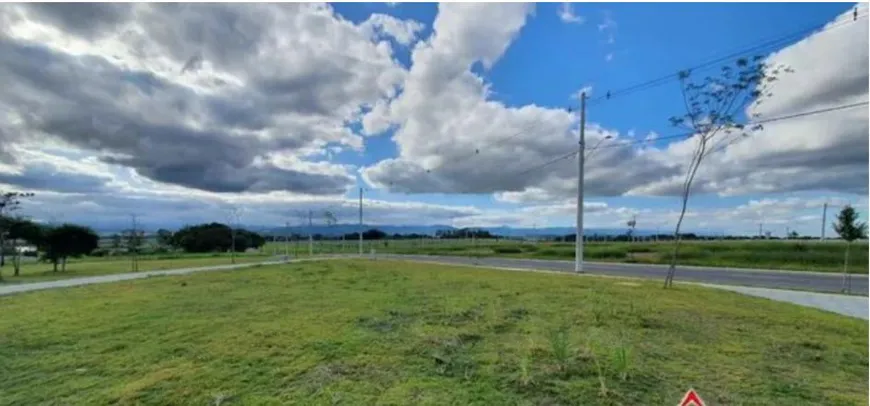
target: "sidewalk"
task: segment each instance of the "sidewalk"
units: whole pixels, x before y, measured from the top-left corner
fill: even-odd
[[[732,291],[752,296],[760,297],[778,301],[787,302],[807,307],[811,307],[865,320],[869,320],[868,313],[868,296],[853,296],[833,294],[785,290],[721,285],[707,284],[697,284],[707,287]]]

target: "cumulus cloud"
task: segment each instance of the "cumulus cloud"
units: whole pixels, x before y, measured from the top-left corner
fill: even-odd
[[[417,39],[417,35],[424,27],[422,23],[414,20],[401,20],[389,15],[374,13],[362,25],[363,28],[372,30],[372,35],[379,33],[385,34],[391,36],[399,43],[403,45],[409,45]]]
[[[565,2],[567,3],[562,3],[558,11],[558,15],[561,21],[568,23],[581,24],[586,20],[581,16],[576,14],[573,7],[573,3],[569,3]]]
[[[419,38],[425,27],[419,22],[376,13],[358,25],[340,17],[326,4],[80,4],[10,4],[0,8],[0,186],[36,190],[44,197],[33,205],[46,210],[123,218],[138,207],[153,207],[158,218],[201,217],[215,219],[228,202],[246,202],[267,222],[282,224],[292,211],[337,203],[353,212],[355,202],[343,199],[357,172],[368,184],[395,192],[492,194],[501,205],[525,205],[495,210],[371,200],[371,215],[383,223],[457,220],[461,224],[524,224],[537,215],[563,223],[571,221],[576,185],[577,112],[535,105],[511,106],[493,99],[491,85],[477,72],[493,69],[535,10],[526,4],[441,4],[429,38]],[[707,158],[696,180],[696,192],[725,195],[810,191],[867,194],[867,108],[863,107],[776,122]],[[758,111],[768,118],[868,100],[867,19],[818,33],[768,56],[770,64],[790,66],[796,72],[783,75]],[[682,138],[664,147],[639,145],[640,136],[621,134],[602,123],[587,123],[586,196],[672,196],[678,194],[694,140]],[[332,161],[332,153],[363,149],[363,136],[380,136],[392,129],[398,155],[362,169]],[[636,209],[587,203],[589,224],[622,224]],[[690,212],[695,225],[716,223],[715,216],[750,216],[767,203],[750,203],[732,212]],[[617,25],[607,13],[595,32],[611,43]],[[393,46],[410,47],[410,69],[396,61]],[[781,212],[783,219],[813,217],[798,205]],[[676,214],[669,211],[643,212],[667,225]],[[851,19],[850,11],[834,23]],[[361,135],[348,128],[358,123]]]
[[[364,108],[396,93],[405,71],[393,58],[390,44],[373,38],[375,33],[392,36],[400,43],[411,43],[421,24],[378,14],[358,26],[338,17],[329,6],[285,4],[254,5],[104,4],[80,5],[45,4],[9,5],[0,6],[0,77],[5,91],[0,96],[0,116],[7,118],[0,126],[0,159],[11,162],[10,146],[27,140],[52,139],[99,154],[105,162],[135,169],[139,174],[161,182],[215,192],[261,192],[284,190],[315,194],[342,194],[354,180],[348,168],[335,166],[342,171],[319,171],[301,165],[287,168],[272,161],[274,154],[292,154],[301,160],[335,144],[360,149],[363,141],[346,126],[359,118]]]
[[[510,34],[503,26],[474,25],[473,30],[456,28],[474,24],[445,6],[437,17],[435,34],[415,49],[405,92],[391,103],[379,105],[363,121],[380,130],[397,125],[394,139],[399,149],[399,156],[376,164],[362,171],[368,183],[404,192],[495,193],[519,202],[568,200],[576,193],[576,162],[569,158],[539,170],[525,171],[576,148],[576,115],[567,111],[529,106],[511,108],[489,98],[487,84],[470,70],[475,62],[492,63],[507,47],[525,21],[520,17]],[[727,195],[815,190],[859,194],[867,192],[867,109],[858,108],[768,123],[763,129],[738,142],[715,144],[718,151],[706,159],[695,182],[694,192]],[[757,109],[764,119],[867,100],[867,22],[860,20],[851,25],[818,33],[767,57],[770,66],[790,66],[795,73],[782,73],[772,95]],[[678,195],[695,139],[677,139],[664,147],[646,146],[595,123],[587,123],[587,146],[601,145],[587,160],[586,189],[589,196],[639,195],[644,196]],[[464,44],[475,40],[457,40],[462,32],[470,36],[488,28],[498,35],[486,37],[499,39],[473,53],[443,40],[443,36]],[[608,14],[599,27],[605,33],[615,29],[615,24]],[[525,16],[526,9],[513,8],[515,15]],[[652,141],[659,136],[651,133],[645,140]],[[851,12],[837,19],[851,18]]]
[[[866,106],[788,119],[764,124],[763,130],[754,132],[747,138],[722,144],[721,152],[713,155],[703,165],[697,181],[699,191],[731,195],[811,190],[867,194],[868,178],[868,111]],[[780,72],[771,90],[773,94],[754,109],[762,120],[827,109],[867,101],[870,82],[868,68],[868,24],[866,18],[852,22],[851,10],[829,24],[829,28],[836,24],[836,28],[824,30],[768,56],[767,63],[771,66],[788,66],[794,73]],[[673,194],[682,182],[682,177],[670,177],[633,189],[633,194]],[[692,141],[685,141],[660,158],[662,162],[671,159],[688,162],[678,148],[688,146]],[[867,6],[861,4],[859,12],[866,13]]]

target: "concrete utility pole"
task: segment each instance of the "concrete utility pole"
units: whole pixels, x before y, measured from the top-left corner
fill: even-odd
[[[138,238],[137,223],[136,214],[131,214],[131,220],[132,226],[131,235],[128,244],[128,249],[131,253],[131,268],[132,272],[139,272],[137,252],[138,250]]]
[[[285,222],[285,256],[289,257],[289,250],[290,230],[290,224],[289,222]]]
[[[362,256],[363,254],[363,188],[360,188],[359,191],[359,255]]]
[[[825,202],[823,208],[823,212],[821,230],[821,235],[820,240],[823,241],[825,240],[826,222],[826,216],[828,204],[829,203]]]
[[[578,181],[576,227],[575,250],[575,273],[583,273],[583,225],[584,181],[585,145],[586,93],[582,91],[581,96],[580,120],[578,162]]]
[[[309,209],[309,233],[308,231],[309,237],[309,256],[313,256],[313,238],[312,234],[313,228],[313,211]]]

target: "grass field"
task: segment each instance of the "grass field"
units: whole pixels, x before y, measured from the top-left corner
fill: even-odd
[[[844,242],[790,241],[775,240],[771,241],[687,241],[682,244],[679,264],[688,265],[827,272],[842,272],[845,247]],[[497,256],[570,260],[574,258],[574,243],[498,241],[486,240],[472,242],[468,240],[431,240],[413,240],[369,241],[365,241],[365,253],[370,251],[411,254],[479,256]],[[663,264],[669,263],[673,242],[590,242],[585,245],[584,258],[589,261],[600,261]],[[866,242],[857,242],[851,250],[850,269],[852,273],[868,273],[868,246]],[[356,242],[321,241],[315,243],[315,253],[359,252]],[[304,241],[300,244],[269,243],[265,248],[266,252],[284,253],[308,255],[308,243]]]
[[[682,285],[665,292],[654,282],[423,265],[389,261],[349,260],[275,266],[140,280],[0,297],[4,317],[0,318],[0,404],[187,404],[414,405],[441,404],[520,405],[590,404],[675,405],[688,387],[694,387],[709,404],[824,405],[863,405],[867,400],[868,323],[820,311],[726,292]]]
[[[72,259],[68,261],[65,271],[54,272],[52,264],[44,262],[28,262],[22,263],[20,276],[13,276],[13,269],[11,263],[1,269],[5,283],[12,283],[33,282],[127,272],[131,271],[131,257],[86,257],[79,259]],[[172,269],[227,264],[231,264],[231,257],[227,254],[165,254],[159,255],[140,256],[139,265],[139,271]],[[270,257],[263,254],[237,254],[236,263],[243,263],[268,260]]]

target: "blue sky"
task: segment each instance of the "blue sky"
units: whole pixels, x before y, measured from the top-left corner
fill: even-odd
[[[572,156],[535,171],[522,171],[571,152],[577,142],[579,90],[591,89],[586,131],[588,144],[604,146],[587,160],[586,217],[589,227],[621,227],[635,214],[641,228],[672,228],[679,201],[678,190],[694,139],[674,138],[637,144],[651,135],[662,137],[685,132],[670,126],[667,118],[684,112],[677,80],[603,101],[601,96],[816,25],[839,25],[753,52],[771,66],[789,66],[794,72],[780,78],[760,111],[768,118],[867,101],[867,6],[853,23],[850,3],[550,3],[530,4],[339,3],[333,4],[229,5],[90,4],[86,13],[69,13],[56,6],[3,5],[0,16],[11,22],[0,30],[0,72],[6,79],[0,107],[11,118],[0,125],[0,190],[37,190],[27,214],[95,223],[124,222],[133,210],[156,225],[218,220],[228,205],[246,205],[250,224],[295,222],[301,211],[340,208],[340,222],[355,222],[358,187],[366,188],[367,221],[376,224],[454,224],[464,226],[572,226],[577,164]],[[765,221],[780,234],[786,228],[818,234],[822,204],[852,204],[867,212],[867,105],[772,124],[706,159],[700,170],[686,225],[689,229],[752,233]],[[75,19],[89,15],[87,25]]]

